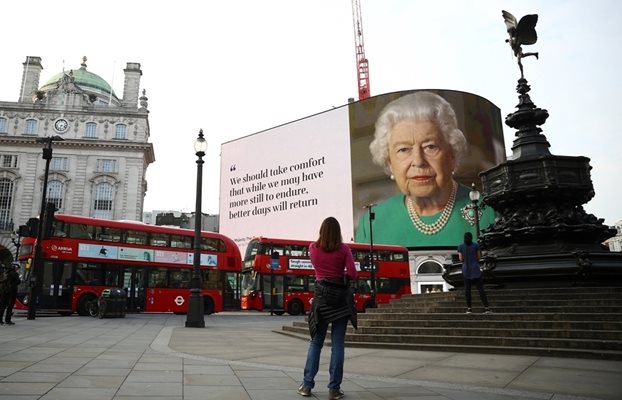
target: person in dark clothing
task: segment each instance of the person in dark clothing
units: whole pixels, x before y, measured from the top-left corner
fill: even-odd
[[[10,265],[4,267],[5,271],[3,271],[3,280],[0,284],[0,324],[15,325],[11,320],[12,316],[17,294],[17,288],[21,281],[18,274],[15,270],[16,266]]]
[[[311,338],[305,364],[303,381],[296,393],[306,397],[310,396],[315,383],[314,379],[319,369],[320,356],[329,324],[331,324],[331,355],[329,367],[330,380],[328,384],[329,392],[329,400],[341,399],[345,395],[340,386],[342,382],[344,358],[345,352],[344,347],[345,337],[348,319],[356,329],[356,311],[354,307],[353,292],[348,282],[356,278],[356,271],[352,254],[348,246],[343,243],[339,222],[333,217],[328,217],[322,223],[318,240],[310,244],[310,258],[316,275],[315,292],[311,311],[308,318]]]
[[[466,232],[464,235],[464,243],[460,244],[457,250],[459,255],[459,259],[462,263],[462,270],[465,287],[465,294],[467,306],[467,314],[472,313],[471,304],[472,306],[471,291],[472,284],[475,284],[478,290],[480,298],[485,308],[485,313],[491,313],[489,306],[483,283],[479,261],[481,257],[480,245],[476,242],[473,242],[471,232]]]

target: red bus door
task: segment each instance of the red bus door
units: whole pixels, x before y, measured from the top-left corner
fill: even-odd
[[[262,283],[263,287],[264,310],[270,310],[272,309],[277,312],[277,315],[282,315],[284,312],[284,300],[283,296],[284,286],[284,275],[264,274],[263,275]]]
[[[39,297],[37,308],[60,310],[66,310],[71,314],[72,285],[70,285],[72,272],[71,263],[59,261],[45,261],[43,269],[42,288]]]
[[[123,276],[123,288],[126,292],[127,298],[127,312],[137,312],[145,310],[145,272],[143,267],[126,267]]]
[[[224,310],[240,310],[240,292],[241,280],[239,272],[226,272],[222,274],[224,282],[223,291],[223,306]]]

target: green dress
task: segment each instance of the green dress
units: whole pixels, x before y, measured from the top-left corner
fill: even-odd
[[[373,208],[375,215],[373,222],[373,244],[384,244],[399,245],[407,247],[431,247],[450,246],[454,248],[458,243],[462,243],[465,232],[470,231],[476,238],[474,213],[469,196],[470,188],[459,184],[453,209],[447,224],[437,234],[427,235],[419,231],[410,219],[404,200],[405,196],[401,193],[384,201]],[[370,243],[370,236],[369,213],[365,212],[360,218],[355,237],[355,242]],[[494,209],[488,207],[479,209],[480,219],[480,229],[484,229],[495,221]],[[429,216],[419,216],[425,224],[431,224],[438,220],[441,213]]]

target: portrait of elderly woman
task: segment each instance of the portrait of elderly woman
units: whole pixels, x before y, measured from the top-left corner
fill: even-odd
[[[458,126],[456,114],[451,104],[442,97],[429,91],[418,91],[398,98],[387,104],[377,117],[373,141],[369,146],[373,163],[381,167],[398,188],[397,193],[373,206],[374,216],[372,229],[373,243],[408,246],[448,246],[460,243],[465,232],[469,231],[475,234],[475,219],[469,196],[470,188],[458,182],[454,176],[461,162],[467,154],[468,146],[465,136]],[[370,242],[370,224],[368,211],[360,214],[355,236],[355,242]],[[494,209],[484,208],[479,211],[481,229],[485,228],[494,221]]]

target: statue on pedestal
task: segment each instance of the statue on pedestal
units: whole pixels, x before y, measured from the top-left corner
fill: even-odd
[[[553,155],[549,149],[550,145],[541,128],[549,115],[547,110],[537,107],[530,98],[530,87],[524,76],[522,58],[529,56],[539,57],[537,52],[524,53],[522,46],[537,43],[535,27],[539,17],[534,14],[526,15],[519,20],[507,11],[501,11],[510,37],[506,39],[518,60],[521,75],[517,87],[519,101],[515,111],[507,115],[505,124],[516,130],[512,156],[505,162],[480,173],[483,191],[483,204],[496,210],[495,222],[482,231],[479,238],[484,255],[482,264],[486,283],[509,287],[543,287],[575,285],[622,285],[622,253],[609,252],[603,245],[603,241],[615,235],[616,230],[604,224],[604,220],[586,212],[582,206],[595,196],[590,174],[591,168],[588,157]],[[442,277],[453,286],[462,286],[462,277],[459,265],[453,264]]]

